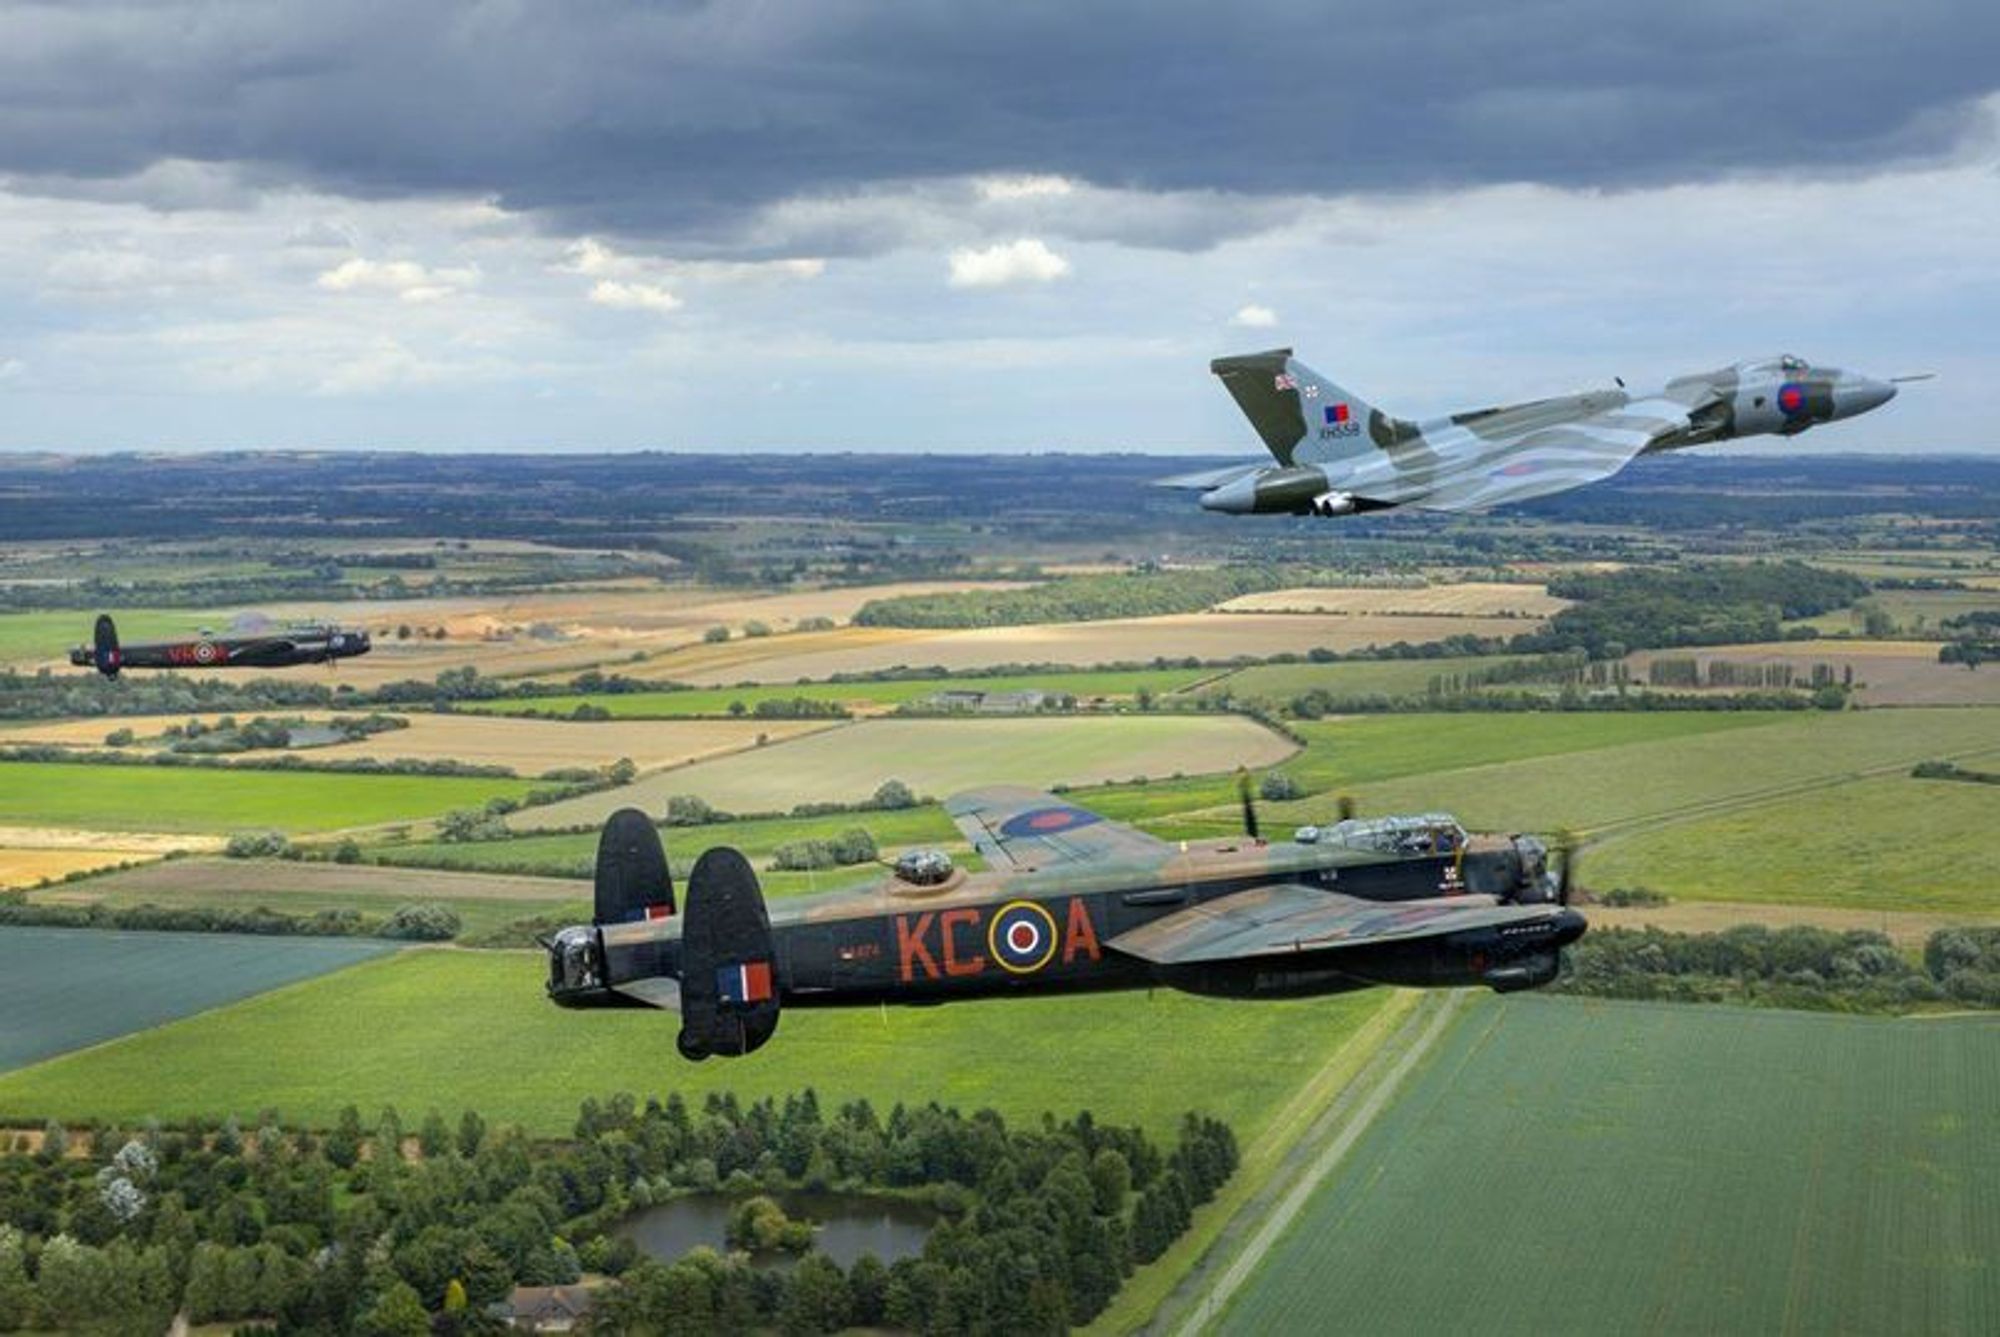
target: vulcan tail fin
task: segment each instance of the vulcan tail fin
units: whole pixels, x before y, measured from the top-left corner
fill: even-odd
[[[1290,348],[1215,359],[1210,365],[1260,435],[1267,448],[1282,466],[1316,463],[1363,455],[1415,433],[1414,426],[1387,414],[1293,359]]]
[[[109,614],[100,614],[96,621],[94,630],[93,661],[96,668],[104,676],[114,678],[118,676],[121,665],[121,647],[115,623]]]

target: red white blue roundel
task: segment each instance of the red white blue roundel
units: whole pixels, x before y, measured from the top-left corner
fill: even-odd
[[[1077,807],[1063,805],[1032,809],[1016,814],[1000,826],[999,833],[1003,838],[1046,836],[1091,825],[1103,820],[1099,815]]]
[[[989,947],[994,960],[1004,969],[1017,974],[1032,973],[1046,965],[1057,948],[1057,928],[1052,915],[1041,905],[1028,901],[1016,901],[1003,906],[989,922]]]
[[[1782,412],[1788,415],[1796,415],[1804,412],[1806,404],[1805,388],[1802,384],[1789,382],[1782,385],[1777,396],[1778,405]]]

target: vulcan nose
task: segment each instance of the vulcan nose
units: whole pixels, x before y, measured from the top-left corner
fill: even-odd
[[[1259,475],[1251,474],[1204,493],[1199,497],[1199,504],[1203,509],[1230,514],[1250,514],[1256,510],[1256,488]]]
[[[1894,384],[1865,377],[1850,377],[1842,380],[1835,388],[1835,416],[1842,418],[1865,413],[1886,403],[1896,395],[1898,389]]]

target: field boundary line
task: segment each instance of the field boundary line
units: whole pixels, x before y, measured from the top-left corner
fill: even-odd
[[[1457,1016],[1464,996],[1456,989],[1439,998],[1436,994],[1423,996],[1397,1032],[1377,1052],[1314,1123],[1262,1190],[1239,1208],[1237,1219],[1247,1221],[1269,1208],[1261,1223],[1203,1294],[1198,1291],[1170,1328],[1157,1321],[1148,1331],[1171,1331],[1178,1337],[1197,1337],[1225,1308],[1235,1292],[1246,1281],[1328,1175],[1336,1168]],[[1182,1285],[1200,1288],[1211,1266],[1222,1262],[1219,1255],[1203,1260]],[[1288,1186],[1273,1208],[1270,1203],[1282,1186]]]

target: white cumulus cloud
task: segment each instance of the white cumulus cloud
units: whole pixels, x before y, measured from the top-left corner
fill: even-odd
[[[1230,318],[1230,325],[1247,328],[1270,328],[1278,323],[1278,315],[1272,308],[1259,304],[1251,303],[1243,306]]]
[[[589,299],[592,303],[622,310],[645,310],[663,313],[673,311],[682,305],[681,300],[665,288],[652,284],[640,282],[625,282],[607,279],[599,281],[590,290]]]
[[[1059,175],[1031,175],[983,177],[975,183],[980,197],[988,201],[1008,201],[1022,199],[1067,196],[1074,192],[1075,184],[1067,178]]]
[[[412,261],[375,261],[356,257],[320,274],[316,280],[316,287],[329,292],[367,292],[391,294],[406,301],[419,303],[439,300],[477,282],[478,270],[471,268],[447,268],[431,269]]]
[[[984,248],[964,248],[953,251],[949,257],[950,285],[954,287],[993,287],[1028,282],[1049,282],[1067,275],[1071,269],[1069,261],[1035,237],[1021,239]]]

